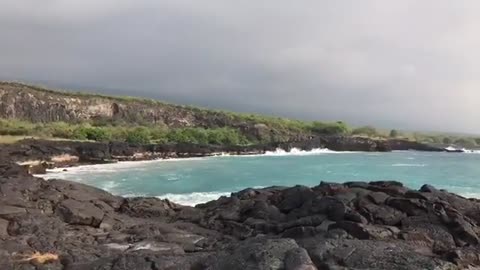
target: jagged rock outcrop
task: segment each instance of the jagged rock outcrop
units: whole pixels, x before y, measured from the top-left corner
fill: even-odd
[[[389,147],[393,150],[399,150],[403,151],[410,150],[424,151],[437,152],[444,152],[447,150],[443,147],[440,147],[434,146],[427,144],[421,143],[414,141],[410,141],[402,139],[392,139],[388,141],[388,143]]]
[[[61,180],[45,180],[33,177],[16,164],[2,162],[4,171],[17,172],[0,176],[0,269],[63,269],[67,270],[116,269],[233,269],[284,269],[288,270],[343,269],[460,269],[479,266],[480,201],[462,197],[424,185],[419,191],[409,189],[395,181],[334,183],[322,183],[317,186],[273,187],[261,189],[247,189],[195,207],[188,207],[155,198],[121,198],[98,189],[77,183]],[[41,254],[49,254],[49,259],[38,259]]]

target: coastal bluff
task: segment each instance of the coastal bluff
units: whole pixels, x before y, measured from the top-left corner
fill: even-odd
[[[271,269],[300,270],[334,269],[476,269],[480,264],[480,201],[466,198],[426,185],[417,190],[410,189],[395,181],[332,183],[321,182],[316,186],[272,187],[260,189],[247,189],[195,207],[188,207],[155,198],[122,198],[83,184],[61,180],[46,180],[32,176],[21,166],[2,160],[0,167],[0,270],[23,269],[105,270],[142,269],[146,270],[195,269]]]

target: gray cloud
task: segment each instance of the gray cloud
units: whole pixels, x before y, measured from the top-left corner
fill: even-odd
[[[415,0],[397,1],[384,0],[348,1],[308,1],[298,2],[273,0],[236,2],[220,0],[199,1],[189,0],[162,1],[148,0],[63,0],[7,0],[0,3],[0,78],[42,82],[55,86],[97,89],[106,93],[140,95],[218,108],[276,114],[304,119],[343,120],[359,125],[370,124],[386,127],[448,131],[480,132],[477,119],[480,115],[480,76],[480,37],[477,33],[480,22],[478,1]]]

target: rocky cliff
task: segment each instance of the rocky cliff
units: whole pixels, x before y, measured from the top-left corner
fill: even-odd
[[[227,116],[208,111],[203,114],[184,107],[148,100],[106,97],[97,95],[91,95],[57,92],[18,83],[0,83],[0,117],[22,119],[34,122],[51,122],[55,121],[76,122],[100,119],[120,119],[128,123],[160,123],[174,127],[197,126],[225,126],[228,122]]]
[[[267,139],[273,136],[278,136],[292,140],[309,138],[309,134],[276,127],[248,119],[238,114],[186,106],[174,105],[152,100],[124,97],[113,97],[97,95],[54,91],[20,83],[0,82],[0,118],[19,119],[35,122],[53,122],[60,121],[72,123],[102,121],[118,122],[125,124],[159,125],[172,128],[189,127],[220,128],[225,127],[231,127],[239,130],[250,137]]]

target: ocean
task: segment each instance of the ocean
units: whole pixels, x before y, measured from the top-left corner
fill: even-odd
[[[97,187],[121,196],[152,196],[169,199],[174,202],[186,205],[194,205],[216,199],[224,195],[250,187],[285,186],[301,185],[312,186],[318,185],[321,181],[334,182],[357,181],[392,180],[400,181],[408,187],[417,189],[425,183],[468,197],[480,197],[480,153],[446,153],[403,151],[385,153],[347,152],[335,152],[323,149],[316,149],[308,152],[295,149],[288,153],[280,149],[263,155],[241,156],[220,156],[200,158],[158,160],[137,162],[122,162],[113,164],[91,165],[69,168],[65,172],[60,169],[51,170],[41,177],[49,179],[54,178],[72,180]]]

